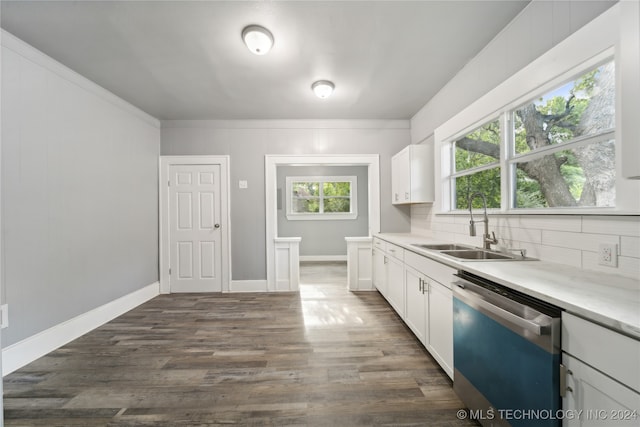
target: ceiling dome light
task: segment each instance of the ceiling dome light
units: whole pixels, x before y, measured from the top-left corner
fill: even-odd
[[[265,28],[257,25],[251,25],[244,28],[242,32],[242,39],[250,51],[257,55],[264,55],[269,52],[274,43],[273,35]]]
[[[329,97],[332,93],[335,87],[331,81],[324,80],[320,80],[313,83],[311,87],[317,97],[324,99]]]

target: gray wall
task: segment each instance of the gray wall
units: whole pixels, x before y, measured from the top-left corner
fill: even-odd
[[[346,256],[347,252],[345,237],[368,236],[368,167],[364,166],[278,166],[277,171],[277,186],[281,200],[278,204],[278,237],[301,237],[300,250],[300,256],[319,256],[342,255]],[[287,176],[357,176],[357,205],[358,218],[351,220],[288,220],[286,214],[286,186],[285,182]]]
[[[605,0],[567,1],[533,0],[521,13],[457,74],[411,119],[411,142],[416,144],[432,135],[435,129],[508,78],[616,3],[616,1]]]
[[[162,123],[161,142],[161,155],[230,155],[232,280],[266,280],[265,178],[264,155],[269,154],[279,155],[292,154],[380,154],[381,218],[381,230],[387,232],[407,232],[410,228],[409,208],[398,208],[391,205],[391,156],[409,144],[410,138],[408,121],[315,121],[293,120],[289,121],[166,121]],[[248,189],[238,189],[238,180],[248,180]]]
[[[12,344],[139,289],[158,280],[158,202],[157,189],[160,130],[158,122],[89,82],[66,70],[19,41],[2,35],[2,189],[4,262],[3,266],[4,302],[9,304],[9,327],[2,331],[3,346]],[[54,74],[49,67],[59,67]]]

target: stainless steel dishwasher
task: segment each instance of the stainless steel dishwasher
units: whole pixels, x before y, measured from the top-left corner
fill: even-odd
[[[544,302],[466,272],[459,272],[453,284],[454,348],[454,390],[469,409],[469,416],[477,420],[484,426],[557,426],[561,425],[560,368],[560,309]]]

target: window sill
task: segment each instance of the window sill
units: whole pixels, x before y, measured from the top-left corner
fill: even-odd
[[[357,212],[352,214],[287,214],[286,218],[291,221],[302,220],[306,221],[325,220],[353,220],[357,219]]]
[[[555,215],[578,216],[640,216],[640,212],[628,211],[623,211],[612,209],[586,209],[582,210],[568,209],[554,209],[548,208],[546,209],[530,209],[503,211],[492,209],[487,210],[488,215],[514,216],[521,215],[535,216],[536,215]],[[450,216],[469,216],[469,210],[461,211],[437,212],[434,215],[443,217]],[[475,215],[483,210],[479,208],[473,208],[474,215]]]

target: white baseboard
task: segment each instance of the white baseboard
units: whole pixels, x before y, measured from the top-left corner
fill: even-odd
[[[153,298],[159,294],[159,281],[110,302],[36,334],[19,342],[2,349],[2,376],[7,375],[100,326]]]
[[[232,280],[229,287],[229,292],[267,292],[267,280]]]
[[[331,255],[323,256],[319,255],[321,256],[300,256],[299,259],[302,262],[307,262],[328,261],[347,261],[347,255]]]

